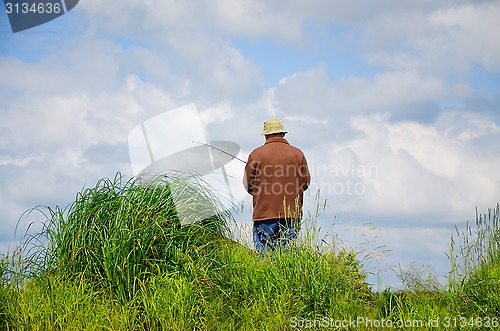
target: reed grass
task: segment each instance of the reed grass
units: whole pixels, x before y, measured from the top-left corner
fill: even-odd
[[[113,180],[105,179],[99,180],[95,187],[85,189],[78,193],[74,202],[65,209],[48,207],[44,210],[39,207],[26,213],[30,215],[37,211],[45,217],[43,230],[39,233],[27,236],[22,243],[27,256],[29,272],[38,274],[49,273],[62,273],[71,278],[82,274],[94,284],[112,289],[121,301],[132,300],[139,288],[139,281],[147,279],[151,273],[173,270],[179,267],[179,262],[176,258],[178,251],[183,251],[192,246],[209,245],[212,239],[226,234],[231,215],[221,209],[216,197],[208,194],[199,179],[193,182],[192,177],[173,175],[156,176],[149,179],[133,178],[125,181],[122,175],[118,174]],[[200,210],[201,206],[211,218],[181,224],[177,212],[177,208]],[[183,194],[177,194],[175,202],[172,196],[173,190],[182,190]]]
[[[254,251],[230,239],[229,228],[234,216],[221,208],[217,199],[202,182],[179,178],[157,177],[147,181],[136,178],[125,180],[119,175],[112,180],[104,178],[92,188],[82,190],[67,208],[34,208],[23,217],[42,215],[44,226],[41,232],[27,236],[23,242],[22,259],[4,256],[0,260],[0,330],[233,330],[356,329],[369,330],[384,329],[380,324],[408,330],[479,329],[493,330],[499,327],[500,269],[498,255],[499,207],[476,217],[476,227],[452,239],[450,253],[451,269],[448,287],[437,286],[430,270],[424,270],[419,266],[402,274],[403,287],[400,291],[385,290],[374,293],[366,282],[366,259],[370,257],[365,246],[348,248],[334,236],[330,243],[317,237],[317,228],[303,229],[303,235],[285,251],[279,250],[262,258]],[[189,210],[212,212],[211,217],[182,222],[177,212],[179,207]],[[183,201],[174,201],[172,193],[176,189],[188,193]],[[333,322],[364,320],[354,326],[340,327]],[[315,224],[315,219],[326,207],[326,202],[319,205],[309,224]]]
[[[0,329],[2,330],[6,328],[7,319],[8,315],[7,311],[8,307],[8,301],[9,297],[8,293],[9,289],[9,282],[7,277],[8,271],[8,257],[2,253],[0,256]]]
[[[453,240],[450,253],[452,264],[452,273],[450,277],[454,280],[454,290],[461,296],[457,306],[461,313],[466,316],[471,316],[472,312],[478,312],[484,316],[500,316],[500,203],[494,209],[488,209],[486,213],[481,214],[476,210],[476,216],[475,223],[471,226],[468,222],[465,230],[461,232],[457,230],[457,241]]]

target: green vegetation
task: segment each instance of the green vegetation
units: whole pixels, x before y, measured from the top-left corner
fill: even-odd
[[[496,209],[489,209],[486,214],[479,214],[476,210],[476,221],[474,227],[467,224],[466,230],[461,233],[457,230],[458,238],[462,239],[459,249],[459,254],[454,256],[452,251],[451,258],[453,267],[452,271],[452,275],[455,280],[451,287],[456,287],[456,291],[460,296],[460,300],[457,307],[462,315],[472,317],[475,315],[488,316],[496,316],[500,318],[500,204],[497,204]]]
[[[160,176],[147,181],[135,179],[124,181],[119,175],[112,180],[103,179],[94,187],[77,194],[75,202],[65,209],[35,208],[24,216],[42,215],[44,227],[41,232],[24,238],[20,252],[0,258],[0,330],[287,330],[301,328],[312,330],[333,329],[389,329],[399,327],[406,329],[496,329],[500,324],[500,246],[499,207],[477,216],[475,229],[469,227],[452,240],[450,252],[451,269],[448,286],[441,286],[432,273],[417,266],[401,273],[403,288],[396,292],[389,290],[374,294],[366,282],[366,271],[355,250],[347,250],[328,245],[319,248],[308,235],[285,251],[267,255],[262,259],[253,251],[228,238],[233,216],[222,209],[206,184],[178,175]],[[181,221],[178,214],[180,209],[213,216],[189,222]]]

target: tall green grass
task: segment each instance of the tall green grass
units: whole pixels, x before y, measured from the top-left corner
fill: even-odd
[[[472,312],[479,312],[484,316],[500,316],[500,203],[495,208],[489,209],[483,215],[476,210],[476,216],[475,223],[471,226],[468,222],[465,230],[461,232],[457,230],[457,239],[452,238],[452,244],[450,254],[452,265],[450,276],[454,290],[458,293],[460,300],[457,304],[460,311],[466,316],[470,316]]]
[[[9,282],[7,278],[8,270],[8,265],[9,265],[7,256],[3,255],[0,255],[0,330],[6,329],[7,314],[8,302],[7,304],[9,298],[8,295]]]
[[[162,176],[146,181],[135,178],[123,182],[123,177],[117,176],[113,180],[105,179],[77,194],[75,202],[65,208],[36,208],[27,213],[26,218],[42,214],[44,227],[40,233],[27,236],[23,243],[26,271],[25,284],[17,291],[3,291],[10,299],[6,309],[6,325],[16,329],[113,329],[136,330],[149,329],[182,330],[191,329],[210,330],[287,329],[291,318],[313,318],[325,316],[345,317],[362,312],[372,296],[363,271],[353,252],[319,250],[310,241],[294,244],[285,252],[278,251],[262,259],[252,250],[229,239],[228,228],[233,219],[230,213],[220,208],[220,202],[205,183],[188,180],[184,176],[175,178]],[[178,208],[214,215],[207,219],[182,223],[178,216]],[[174,192],[176,197],[186,197],[185,201],[173,201]],[[183,194],[172,191],[181,190]]]
[[[293,319],[320,319],[324,317],[343,319],[352,316],[364,316],[372,295],[363,280],[363,276],[356,271],[356,263],[339,256],[323,257],[311,255],[311,251],[292,250],[287,254],[278,254],[262,262],[246,248],[227,241],[221,245],[219,263],[215,264],[213,260],[199,264],[186,258],[185,264],[191,264],[187,272],[164,273],[153,275],[147,280],[139,282],[139,288],[133,300],[124,303],[116,300],[110,291],[96,288],[83,277],[69,278],[54,274],[29,280],[21,292],[11,292],[7,313],[7,325],[14,330],[222,330],[288,330]]]
[[[210,244],[215,237],[225,235],[232,215],[222,210],[216,197],[207,192],[203,183],[185,175],[173,174],[154,177],[150,179],[133,178],[125,181],[122,175],[118,174],[113,180],[105,179],[99,180],[95,187],[85,189],[78,193],[74,202],[65,209],[48,207],[43,210],[39,207],[29,212],[30,217],[36,211],[45,217],[43,231],[34,235],[28,235],[22,243],[28,259],[27,265],[32,273],[62,273],[71,278],[82,275],[93,284],[111,288],[121,301],[132,300],[138,290],[139,282],[148,278],[151,273],[168,272],[179,268],[178,254],[193,246],[200,247]],[[177,208],[202,210],[213,217],[199,221],[181,224],[178,215]],[[173,198],[174,190],[182,190],[183,194],[176,194],[176,202]]]
[[[447,286],[441,285],[436,281],[436,276],[421,266],[402,273],[403,290],[394,292],[387,290],[380,293],[376,305],[382,317],[396,321],[431,321],[436,322],[440,329],[493,330],[500,328],[500,209],[498,203],[495,208],[489,209],[483,215],[476,210],[476,219],[472,226],[467,222],[465,230],[461,231],[456,228],[456,236],[451,236],[449,257],[451,264]],[[421,327],[432,331],[436,326],[424,325]],[[412,329],[421,329],[414,324]]]
[[[476,208],[476,214],[475,223],[471,226],[468,222],[465,230],[461,232],[457,230],[457,239],[462,240],[461,242],[457,243],[459,246],[458,256],[461,270],[455,269],[463,277],[469,275],[473,275],[486,266],[494,265],[500,263],[500,206],[498,203],[495,209],[488,209],[487,213],[481,214]]]
[[[135,178],[126,180],[119,175],[113,179],[103,179],[92,188],[82,190],[67,208],[36,208],[27,213],[25,217],[41,215],[45,226],[40,233],[27,236],[23,243],[23,259],[4,257],[0,265],[0,329],[11,330],[293,330],[301,326],[311,330],[334,329],[380,329],[380,321],[391,322],[395,328],[415,330],[476,329],[494,330],[499,324],[500,271],[498,256],[499,207],[476,217],[476,227],[460,234],[460,250],[453,245],[450,256],[452,268],[449,287],[438,286],[432,273],[417,266],[402,274],[404,288],[399,291],[386,290],[374,294],[366,280],[366,251],[345,247],[334,240],[328,243],[316,237],[319,232],[315,229],[304,229],[300,239],[286,250],[267,255],[262,259],[252,250],[228,238],[233,215],[221,208],[217,198],[206,184],[181,177],[159,177],[146,181]],[[208,212],[214,217],[180,221],[178,209]],[[489,326],[476,324],[462,325],[464,318],[490,318]],[[351,327],[335,327],[334,322],[357,320],[366,321]],[[309,223],[314,225],[316,216],[325,208],[326,203],[319,206]],[[172,190],[179,190],[188,194],[178,194]],[[187,198],[174,201],[173,196]]]

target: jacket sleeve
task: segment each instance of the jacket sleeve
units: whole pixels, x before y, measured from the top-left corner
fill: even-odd
[[[247,192],[252,195],[253,193],[253,189],[254,173],[251,156],[250,155],[245,166],[243,180],[243,184]]]
[[[301,164],[300,173],[302,182],[301,185],[302,191],[306,191],[308,188],[311,180],[311,176],[309,170],[306,158],[303,155]]]

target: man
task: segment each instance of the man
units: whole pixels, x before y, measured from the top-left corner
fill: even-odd
[[[249,155],[245,170],[243,182],[246,189],[253,197],[253,238],[256,250],[263,254],[269,249],[273,251],[276,247],[286,248],[289,241],[295,239],[300,228],[300,222],[302,215],[303,192],[308,188],[311,179],[305,156],[300,149],[290,145],[284,137],[287,132],[281,120],[275,118],[264,122],[263,134],[266,140],[264,145],[257,148]]]

